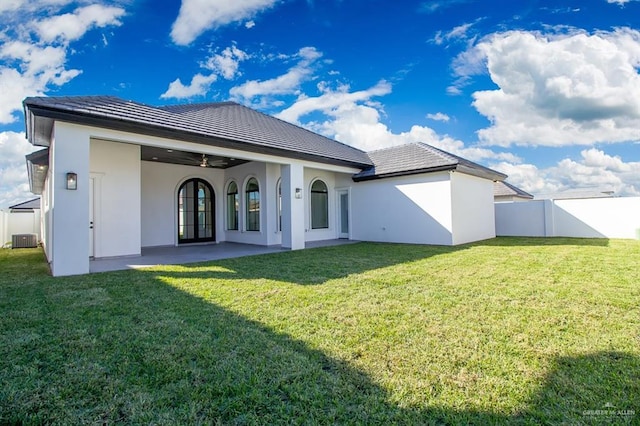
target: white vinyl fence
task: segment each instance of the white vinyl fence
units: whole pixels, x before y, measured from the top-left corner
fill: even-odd
[[[10,247],[13,234],[36,234],[38,237],[38,241],[40,241],[40,210],[38,209],[33,211],[15,212],[11,212],[8,210],[0,210],[0,247]]]
[[[574,237],[640,239],[640,197],[622,197],[614,198],[573,199],[567,200],[536,200],[523,202],[503,203],[495,203],[496,232],[497,236],[557,236]]]

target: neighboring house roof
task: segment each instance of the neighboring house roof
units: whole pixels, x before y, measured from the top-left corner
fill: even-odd
[[[40,198],[36,198],[31,200],[20,203],[14,205],[9,207],[9,208],[12,212],[14,210],[31,211],[35,209],[40,209]]]
[[[563,199],[579,199],[602,198],[610,198],[615,196],[614,191],[606,190],[602,191],[585,189],[587,190],[574,190],[557,193],[540,194],[535,197],[537,200],[544,199],[562,200]]]
[[[534,196],[519,188],[505,181],[495,181],[494,184],[494,197],[515,197],[527,199],[533,199]]]
[[[228,102],[155,107],[110,96],[78,96],[74,97],[29,97],[24,100],[27,134],[30,142],[35,145],[48,146],[53,121],[57,120],[94,126],[190,141],[207,145],[238,149],[248,151],[360,168],[373,165],[365,152],[233,102]]]
[[[505,180],[506,175],[485,167],[478,164],[439,149],[425,143],[410,143],[370,152],[368,154],[374,165],[353,176],[354,181],[361,181],[441,171],[456,171],[493,180]]]

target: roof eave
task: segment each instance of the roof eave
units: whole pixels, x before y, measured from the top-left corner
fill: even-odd
[[[38,114],[41,108],[28,104],[28,98],[23,101],[23,105],[25,116],[25,134],[28,142],[35,146],[49,147],[51,142],[51,135],[53,127],[53,119],[46,114]]]
[[[44,166],[36,165],[27,161],[27,166],[29,185],[30,192],[36,195],[41,195],[44,189],[45,178],[48,171],[48,166]]]
[[[507,175],[487,168],[476,168],[458,164],[455,171],[466,174],[486,179],[494,181],[502,181],[507,178]]]
[[[49,166],[49,157],[48,159],[49,152],[48,147],[39,151],[34,152],[25,156],[27,166],[29,186],[32,193],[38,195],[42,194]]]
[[[358,182],[374,180],[389,178],[406,176],[445,171],[450,171],[456,169],[456,165],[447,165],[443,166],[433,167],[428,168],[409,170],[386,173],[370,175],[360,176],[355,175],[351,178],[354,182]]]
[[[459,164],[451,164],[435,167],[410,170],[370,175],[360,176],[356,175],[352,177],[353,182],[358,182],[381,179],[395,177],[406,176],[445,171],[454,171],[482,178],[494,181],[503,181],[507,176],[501,173],[488,169],[473,168]]]

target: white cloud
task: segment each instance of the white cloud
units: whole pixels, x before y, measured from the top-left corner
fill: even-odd
[[[2,98],[0,105],[0,124],[6,124],[16,121],[15,113],[22,110],[21,102],[26,96],[43,95],[52,86],[62,86],[80,74],[81,70],[65,68],[69,50],[69,42],[77,40],[93,28],[120,25],[118,18],[125,14],[122,8],[93,5],[76,9],[73,13],[54,16],[39,20],[27,18],[31,12],[39,11],[36,7],[43,8],[61,7],[71,2],[67,0],[40,0],[38,1],[15,1],[3,4],[4,11],[26,14],[19,17],[11,16],[7,18],[12,27],[0,35],[0,91]]]
[[[390,94],[393,86],[383,80],[368,89],[351,92],[349,86],[343,85],[334,90],[328,88],[326,84],[317,84],[321,93],[318,97],[301,96],[294,104],[280,112],[277,117],[293,123],[298,124],[352,146],[367,151],[413,142],[424,142],[473,161],[490,159],[507,161],[515,163],[521,161],[517,156],[507,153],[497,153],[489,149],[476,147],[465,147],[463,142],[447,135],[440,135],[429,127],[414,125],[407,132],[395,133],[381,121],[382,106],[372,99]],[[308,115],[321,113],[327,120],[301,122],[302,118]]]
[[[206,60],[200,64],[200,67],[212,72],[207,74],[199,73],[193,76],[189,85],[184,85],[179,78],[170,83],[168,89],[160,97],[164,99],[170,98],[181,99],[191,98],[197,96],[205,96],[209,91],[213,83],[216,82],[219,75],[228,80],[233,79],[240,75],[239,68],[240,63],[250,57],[247,53],[241,50],[235,44],[226,48],[220,53],[212,53]]]
[[[450,117],[446,114],[440,112],[436,112],[438,113],[432,114],[430,113],[426,115],[426,118],[436,121],[440,121],[447,122],[450,120]]]
[[[73,0],[0,0],[0,14],[5,25],[0,34],[0,124],[8,124],[17,121],[16,112],[22,112],[22,100],[28,96],[43,96],[52,88],[64,85],[81,73],[79,69],[67,69],[67,58],[71,48],[68,44],[81,38],[91,29],[109,26],[120,25],[119,17],[124,16],[124,10],[120,8],[95,5],[77,8],[73,13],[55,15],[64,7],[78,2]],[[24,138],[23,134],[12,132],[2,132],[0,136],[0,205],[9,204],[31,198],[33,194],[29,194],[24,155],[33,150]],[[36,16],[50,16],[44,20]]]
[[[356,147],[365,151],[369,151],[412,142],[425,142],[440,147],[447,146],[447,150],[451,151],[451,147],[459,142],[447,136],[441,137],[431,128],[415,125],[408,131],[395,134],[381,120],[380,112],[376,107],[355,103],[358,101],[350,100],[348,96],[344,96],[344,103],[323,111],[329,119],[321,123],[311,123],[312,127],[321,132],[342,142]],[[338,99],[333,95],[333,103]]]
[[[447,135],[440,135],[427,126],[414,125],[406,132],[395,133],[382,122],[383,106],[374,99],[391,93],[392,85],[383,79],[373,86],[363,90],[352,91],[348,85],[336,83],[331,84],[322,80],[315,84],[319,94],[314,97],[302,92],[303,84],[317,79],[316,72],[316,64],[323,54],[312,47],[306,47],[297,52],[298,62],[282,75],[263,81],[249,81],[230,90],[230,94],[235,99],[253,106],[273,108],[285,104],[278,97],[297,95],[296,101],[276,114],[276,117],[310,129],[342,142],[367,151],[410,142],[425,142],[474,161],[487,160],[501,160],[516,163],[522,161],[516,156],[509,153],[501,153],[481,147],[465,147],[463,142]],[[442,113],[429,115],[429,118],[444,121],[450,118]],[[291,60],[287,55],[279,55],[276,59]],[[338,74],[330,71],[329,75]]]
[[[47,46],[43,47],[21,41],[10,41],[0,47],[0,58],[10,63],[15,63],[15,67],[0,67],[0,92],[3,98],[0,104],[0,124],[7,124],[16,121],[15,112],[22,110],[21,102],[27,96],[42,95],[50,85],[61,86],[80,74],[81,71],[73,69],[69,70],[65,69],[66,51],[63,47]]]
[[[632,163],[624,163],[622,159],[618,156],[609,156],[602,151],[594,148],[582,151],[583,163],[587,166],[605,168],[614,172],[621,173],[626,173],[632,171],[633,167],[634,167]]]
[[[250,80],[239,86],[233,87],[230,91],[231,96],[235,99],[243,101],[250,101],[256,97],[261,96],[266,96],[290,94],[294,94],[298,92],[301,84],[311,78],[313,74],[315,62],[323,55],[313,47],[304,47],[298,51],[299,62],[284,74],[272,79],[260,81],[256,80]]]
[[[246,22],[245,25],[246,28],[249,29],[253,28],[256,24],[255,23],[253,20],[250,20]]]
[[[452,64],[453,73],[457,77],[453,84],[447,87],[447,93],[454,95],[458,95],[462,94],[462,90],[471,82],[471,76],[483,74],[486,72],[486,55],[482,50],[472,46],[472,47],[459,54],[454,60]]]
[[[610,156],[600,149],[591,148],[581,151],[581,158],[577,160],[566,158],[551,167],[540,169],[531,164],[515,164],[504,162],[492,165],[493,168],[509,175],[509,181],[528,192],[535,194],[544,194],[580,190],[607,191],[612,190],[616,195],[627,196],[640,196],[640,162],[624,162],[619,156]]]
[[[160,97],[164,99],[171,98],[182,99],[205,95],[208,91],[212,83],[217,80],[217,75],[213,74],[207,76],[200,74],[196,74],[192,79],[189,85],[184,85],[179,78],[170,83],[168,90],[161,95]]]
[[[437,11],[449,8],[454,6],[458,4],[463,4],[468,2],[470,0],[433,0],[429,1],[426,1],[422,3],[420,7],[420,11],[426,13],[433,13]]]
[[[25,164],[25,155],[35,150],[26,140],[24,133],[5,131],[0,133],[0,208],[4,208],[16,203],[34,198],[34,195],[29,190],[27,171]]]
[[[223,50],[220,54],[215,54],[209,57],[205,63],[204,67],[217,73],[227,80],[231,80],[239,75],[239,63],[249,58],[249,55],[245,52],[241,50],[234,45],[233,45]]]
[[[303,116],[315,111],[320,111],[327,113],[342,107],[355,105],[356,102],[367,101],[373,97],[382,96],[391,93],[391,84],[383,80],[367,90],[353,92],[349,92],[349,86],[341,86],[335,91],[325,88],[321,85],[318,86],[324,93],[317,97],[310,97],[302,96],[292,105],[279,113],[277,116],[282,119],[287,121],[296,123]],[[369,113],[362,117],[365,121],[369,121],[370,114],[376,110],[376,121],[378,117],[376,108],[367,107]]]
[[[445,42],[461,40],[463,41],[469,39],[468,33],[469,29],[475,24],[473,23],[467,23],[455,27],[448,32],[444,33],[442,31],[438,31],[434,37],[433,43],[437,45],[441,45],[445,43]]]
[[[39,11],[53,7],[61,8],[61,7],[75,2],[77,0],[2,0],[0,3],[0,13],[22,11],[28,12]]]
[[[89,6],[78,8],[72,13],[54,16],[34,23],[35,31],[39,36],[41,41],[48,43],[58,41],[66,43],[80,39],[85,33],[93,28],[102,28],[106,26],[117,26],[121,25],[120,19],[125,13],[124,9],[117,7],[112,7],[95,4]]]
[[[611,32],[557,34],[545,35],[533,32],[517,31],[495,34],[484,39],[458,57],[453,65],[460,82],[458,90],[470,76],[487,71],[498,89],[475,92],[473,106],[492,122],[491,126],[478,132],[480,140],[489,145],[508,146],[512,144],[556,146],[634,141],[639,139],[640,117],[640,32],[632,29],[617,29]]]
[[[5,0],[2,2],[0,2],[0,13],[8,11],[13,11],[18,10],[24,1],[25,0]]]
[[[244,20],[250,18],[263,11],[272,7],[278,0],[182,0],[181,7],[177,18],[172,27],[171,35],[172,39],[176,44],[183,45],[188,45],[204,32],[209,29],[216,28],[230,23]]]
[[[431,128],[426,126],[414,125],[407,131],[395,133],[381,122],[380,112],[375,107],[348,101],[328,111],[322,111],[330,118],[322,123],[310,123],[311,128],[337,140],[364,150],[369,151],[407,143],[423,142],[473,161],[494,160],[503,160],[516,163],[520,160],[517,156],[507,153],[497,153],[489,149],[476,147],[466,147],[463,142],[448,135],[441,135]]]
[[[561,185],[557,182],[549,178],[545,170],[541,170],[536,166],[532,164],[515,164],[506,161],[490,165],[494,169],[508,175],[508,182],[534,195],[538,194],[558,192],[561,191]]]
[[[607,3],[612,4],[616,4],[622,7],[627,3],[628,3],[631,1],[638,1],[636,0],[607,0]]]

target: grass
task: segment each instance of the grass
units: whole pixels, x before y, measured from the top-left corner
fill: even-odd
[[[7,424],[476,424],[640,424],[640,241],[611,240],[500,238],[454,248],[364,243],[195,264],[63,278],[50,278],[40,250],[0,250],[0,423]]]

